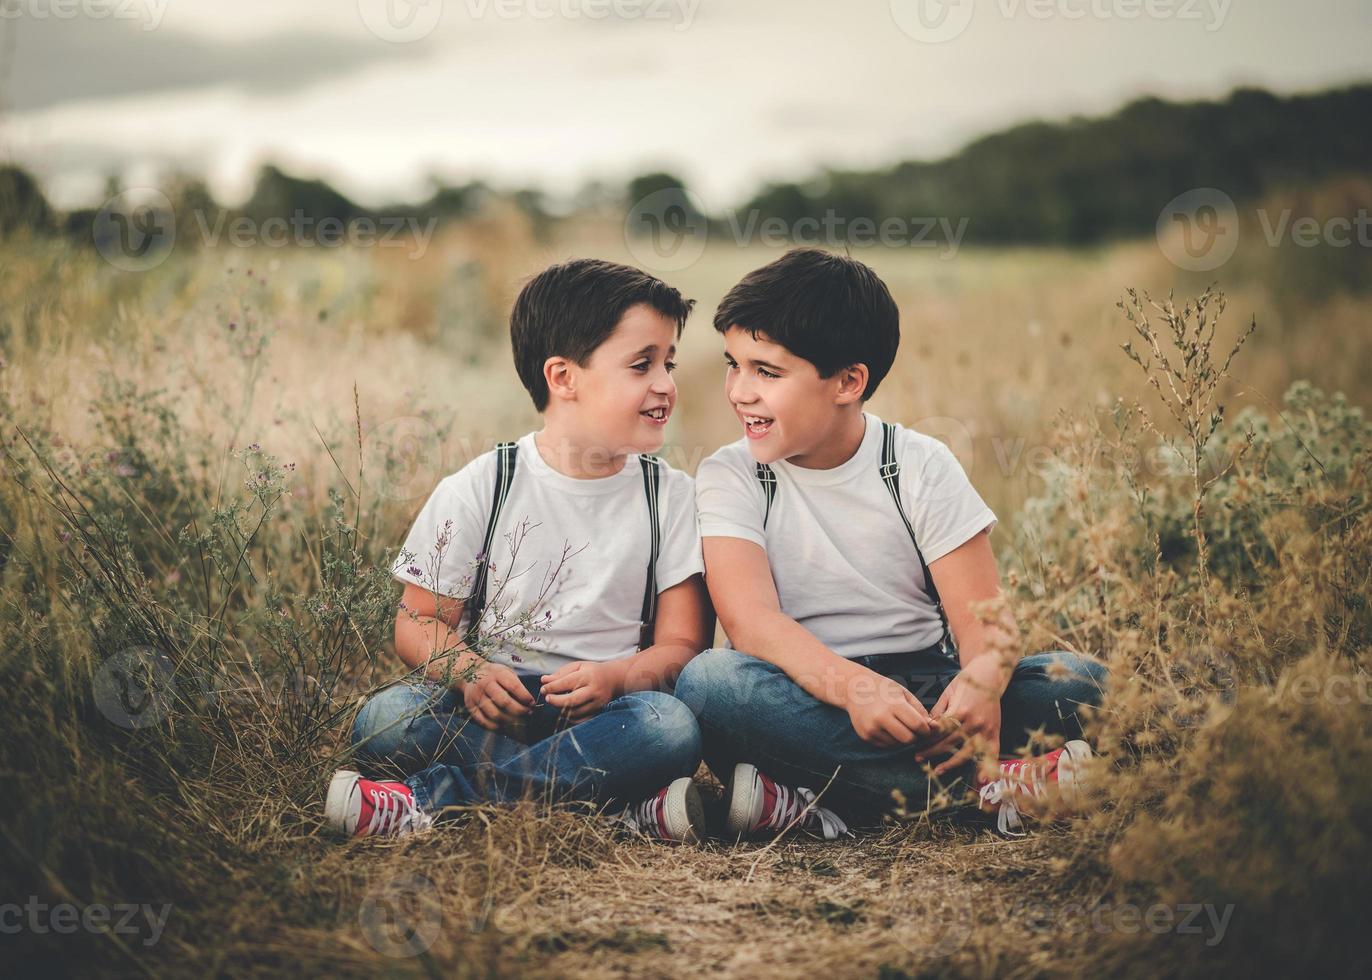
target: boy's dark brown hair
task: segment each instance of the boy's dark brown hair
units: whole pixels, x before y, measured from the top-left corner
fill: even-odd
[[[515,302],[509,322],[516,369],[538,412],[545,411],[550,397],[542,368],[549,357],[561,356],[583,366],[594,351],[609,337],[626,311],[634,305],[645,304],[676,323],[678,339],[695,301],[686,298],[676,289],[642,270],[602,260],[580,259],[552,266],[535,276],[524,286]]]
[[[722,334],[734,326],[747,330],[755,339],[760,334],[815,365],[821,378],[829,378],[842,369],[858,363],[866,364],[869,378],[861,400],[869,400],[891,368],[899,345],[899,312],[888,288],[870,267],[854,259],[815,248],[800,248],[791,250],[777,260],[748,274],[725,295],[714,316],[714,328]]]

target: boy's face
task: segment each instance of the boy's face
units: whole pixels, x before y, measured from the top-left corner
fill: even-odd
[[[676,404],[677,390],[671,372],[675,367],[675,322],[644,303],[628,308],[611,334],[577,370],[576,400],[580,408],[579,419],[584,445],[604,448],[613,453],[630,452],[646,453],[659,451],[664,443],[666,425]]]
[[[783,458],[801,465],[828,441],[841,418],[840,406],[855,399],[840,393],[843,371],[827,379],[821,378],[815,365],[759,333],[755,338],[744,328],[733,326],[724,333],[726,363],[725,392],[742,426],[754,459],[767,464]]]

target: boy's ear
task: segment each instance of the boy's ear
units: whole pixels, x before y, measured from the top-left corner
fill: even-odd
[[[869,374],[867,366],[863,363],[858,363],[842,369],[837,374],[838,385],[835,395],[835,403],[842,405],[861,400],[863,394],[866,390]]]
[[[576,391],[576,365],[565,357],[555,356],[547,359],[542,367],[550,398],[566,400],[574,400]]]

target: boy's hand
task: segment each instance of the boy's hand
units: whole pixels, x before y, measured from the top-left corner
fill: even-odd
[[[579,722],[595,714],[623,691],[623,666],[616,662],[603,663],[579,661],[564,666],[551,674],[543,675],[541,693],[547,703],[561,710],[571,723]]]
[[[919,749],[915,757],[917,761],[947,756],[933,771],[937,776],[972,759],[978,751],[989,751],[998,754],[1001,723],[999,665],[994,658],[981,657],[962,669],[944,691],[931,714],[940,732]]]
[[[884,748],[910,744],[933,733],[934,729],[928,712],[910,691],[898,683],[873,671],[865,670],[849,681],[844,704],[854,730],[865,741]]]
[[[503,725],[516,721],[531,713],[534,699],[511,668],[500,664],[488,663],[479,668],[474,677],[462,685],[464,704],[471,717],[482,727],[492,731],[499,731]]]

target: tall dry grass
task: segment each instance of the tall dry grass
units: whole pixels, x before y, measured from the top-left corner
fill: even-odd
[[[1143,245],[1087,253],[983,252],[955,259],[870,253],[902,305],[906,342],[873,410],[948,439],[1004,522],[999,549],[1027,649],[1066,647],[1107,659],[1116,682],[1093,726],[1107,803],[1097,813],[1013,846],[947,821],[920,819],[850,846],[673,849],[613,840],[601,825],[574,814],[474,808],[452,830],[423,839],[340,847],[320,836],[322,779],[346,754],[346,720],[365,694],[400,671],[387,649],[397,590],[383,572],[429,489],[477,452],[536,423],[511,374],[499,324],[521,277],[568,253],[630,258],[603,230],[542,246],[514,219],[442,238],[418,261],[358,252],[179,255],[139,276],[58,247],[0,251],[0,406],[5,454],[0,489],[0,681],[8,724],[0,764],[12,787],[0,822],[3,895],[48,902],[172,904],[163,935],[20,930],[12,963],[106,973],[426,972],[465,975],[828,971],[843,976],[1233,972],[1366,966],[1353,921],[1366,898],[1368,704],[1368,426],[1359,409],[1299,378],[1365,401],[1366,302],[1344,291],[1307,310],[1282,308],[1264,278],[1237,277],[1227,294],[1239,322],[1214,318],[1218,296],[1178,308],[1122,295],[1130,282],[1161,296],[1171,278]],[[700,316],[683,339],[681,408],[666,455],[686,469],[734,434],[719,403],[718,343]],[[1097,932],[1071,909],[1126,905],[1232,908],[1222,943],[1120,926]],[[674,279],[707,310],[736,277],[772,257],[764,250],[720,247]],[[1230,364],[1226,357],[1255,314],[1259,327]]]

